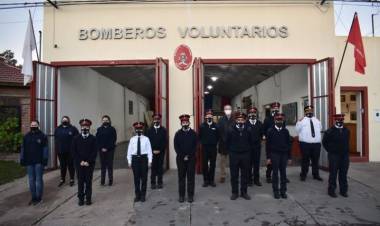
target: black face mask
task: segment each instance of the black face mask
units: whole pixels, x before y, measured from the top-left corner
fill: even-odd
[[[183,128],[187,130],[189,127],[189,125],[182,125],[182,129]]]
[[[337,125],[335,126],[342,127],[343,126],[343,122],[339,121],[338,120],[335,124]]]
[[[243,128],[244,123],[240,122],[238,122],[237,125],[239,128]]]
[[[311,118],[313,117],[313,113],[308,113],[307,112],[306,117]]]
[[[31,132],[35,132],[39,130],[39,128],[37,127],[30,127]]]
[[[106,127],[110,126],[110,122],[104,122],[102,125]]]
[[[275,125],[280,128],[283,126],[283,122],[276,122]]]
[[[251,115],[250,114],[249,119],[254,120],[257,118],[256,115]]]
[[[85,128],[84,128],[80,130],[82,131],[82,133],[86,135],[89,133],[89,129]]]
[[[212,119],[210,118],[208,118],[206,119],[207,123],[211,123],[212,121]]]
[[[156,127],[160,125],[160,122],[158,121],[154,121],[154,126],[156,126]]]
[[[272,111],[272,116],[273,116],[279,113],[279,110],[276,110]]]
[[[67,121],[63,121],[62,124],[64,126],[68,126],[69,124],[69,122]]]
[[[136,130],[136,134],[139,136],[141,136],[143,132],[142,130]]]

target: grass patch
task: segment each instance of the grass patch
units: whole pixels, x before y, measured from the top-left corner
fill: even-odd
[[[18,178],[22,177],[26,175],[26,168],[23,167],[19,164],[13,161],[0,160],[0,185],[10,182]]]

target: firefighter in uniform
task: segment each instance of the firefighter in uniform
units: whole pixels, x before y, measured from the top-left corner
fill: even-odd
[[[86,198],[86,205],[91,205],[92,203],[91,196],[92,198],[92,184],[93,174],[97,153],[96,138],[90,133],[90,129],[92,122],[88,119],[82,119],[79,123],[81,127],[81,134],[77,135],[74,139],[72,145],[72,153],[74,160],[75,166],[77,171],[78,183],[78,192],[79,206],[82,206],[84,203],[84,198]]]
[[[287,197],[286,190],[287,192],[287,183],[286,168],[288,163],[291,164],[291,138],[288,130],[284,126],[284,114],[280,113],[274,115],[275,125],[268,129],[267,134],[267,163],[272,165],[273,169],[272,176],[272,186],[275,200],[281,198],[279,197],[286,199]],[[279,179],[279,172],[280,174],[280,182]],[[278,187],[280,183],[280,188]]]
[[[152,147],[153,153],[153,157],[151,169],[151,188],[154,189],[158,188],[159,189],[163,188],[163,165],[165,156],[165,152],[167,144],[167,132],[166,128],[161,125],[161,115],[156,112],[153,116],[153,125],[149,128],[147,132],[147,136],[149,139]]]
[[[235,201],[238,197],[239,193],[238,186],[240,178],[240,196],[247,200],[251,199],[247,192],[248,177],[248,173],[250,165],[250,161],[252,146],[251,132],[251,128],[246,125],[246,115],[238,111],[235,115],[235,124],[228,130],[226,138],[226,143],[229,154],[230,162],[230,170],[232,193],[230,199]]]
[[[225,143],[227,131],[232,125],[233,124],[232,109],[231,105],[225,105],[224,108],[224,113],[225,115],[218,121],[217,126],[220,134],[220,138],[218,148],[219,157],[220,161],[220,183],[225,183],[226,173],[227,175],[226,170],[228,159],[228,153],[227,148]]]
[[[191,203],[194,201],[195,172],[196,153],[197,141],[197,136],[195,132],[190,128],[190,124],[189,120],[190,116],[188,114],[184,114],[179,117],[181,124],[181,129],[176,132],[174,139],[174,147],[177,155],[176,160],[178,171],[179,198],[180,203],[184,202],[185,198],[186,186],[187,181],[187,186],[188,202]]]
[[[319,163],[321,144],[321,132],[322,126],[320,122],[317,118],[313,116],[313,106],[305,106],[304,111],[306,116],[296,123],[296,130],[298,134],[300,143],[300,147],[302,155],[301,171],[300,176],[300,181],[305,181],[308,173],[310,160],[312,164],[312,174],[314,179],[320,181],[324,180],[320,177],[319,170]]]
[[[329,169],[328,195],[334,198],[338,197],[335,192],[337,185],[336,181],[338,175],[340,195],[344,197],[348,197],[348,191],[347,174],[349,166],[349,145],[350,133],[348,129],[344,126],[344,114],[334,114],[335,125],[328,129],[325,133],[323,138],[322,143],[328,153]]]
[[[260,181],[260,176],[259,169],[260,171],[261,149],[261,141],[263,134],[263,130],[261,121],[257,119],[257,108],[255,107],[251,107],[248,111],[248,118],[247,125],[251,128],[252,142],[251,160],[250,164],[249,173],[248,187],[253,185],[253,183],[257,186],[262,186],[261,182]]]
[[[61,120],[61,124],[55,130],[54,135],[55,141],[55,145],[58,155],[60,166],[61,179],[59,183],[58,187],[61,187],[65,182],[66,176],[66,172],[69,171],[70,181],[69,183],[72,187],[74,184],[75,171],[73,159],[71,151],[71,145],[72,141],[79,133],[75,126],[71,125],[69,116],[63,116]]]
[[[135,192],[135,197],[134,202],[139,202],[137,201],[145,202],[146,197],[147,183],[148,169],[152,162],[152,153],[151,144],[148,137],[144,136],[143,133],[144,123],[140,122],[135,122],[133,125],[136,135],[131,138],[129,142],[127,153],[127,158],[128,164],[132,169],[134,178]]]
[[[219,132],[216,125],[213,121],[213,112],[210,110],[208,110],[205,115],[205,121],[200,126],[199,132],[199,136],[202,146],[202,169],[204,181],[203,186],[204,187],[210,186],[215,187],[216,185],[214,180],[215,176],[215,172],[217,152],[217,146],[219,138]]]
[[[108,185],[112,187],[113,181],[113,168],[114,154],[116,145],[117,135],[115,128],[111,124],[111,118],[107,115],[102,116],[102,124],[97,130],[96,136],[100,159],[101,167],[101,185],[104,186],[105,184],[106,173],[108,170]]]

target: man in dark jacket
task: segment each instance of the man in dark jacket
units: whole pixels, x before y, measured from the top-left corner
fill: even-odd
[[[213,114],[212,110],[208,110],[205,115],[205,121],[200,126],[199,132],[199,136],[202,146],[202,169],[204,180],[203,187],[207,187],[209,185],[215,187],[216,185],[214,179],[215,175],[215,171],[217,151],[217,146],[219,139],[219,132],[216,125],[213,121]]]
[[[66,176],[66,172],[69,171],[70,181],[70,186],[74,186],[74,181],[75,171],[74,164],[71,151],[70,151],[73,138],[79,134],[77,128],[70,123],[70,118],[67,116],[63,116],[61,120],[61,124],[55,130],[54,134],[56,151],[58,154],[60,165],[61,180],[60,181],[58,187],[62,186],[65,182]]]
[[[113,182],[113,167],[114,153],[116,145],[117,135],[115,128],[111,124],[111,118],[107,115],[102,116],[102,125],[97,129],[96,138],[99,152],[101,168],[101,178],[100,182],[104,187],[105,183],[106,171],[108,171],[109,186],[112,186]]]
[[[86,205],[91,205],[92,203],[91,196],[92,198],[92,184],[93,174],[97,153],[96,137],[89,133],[92,122],[88,119],[82,119],[79,123],[81,127],[81,134],[75,137],[72,144],[72,152],[75,166],[77,171],[78,179],[78,198],[79,200],[78,205],[81,206],[84,204],[84,199],[86,196]]]
[[[275,125],[267,130],[267,163],[272,165],[273,169],[272,182],[272,186],[275,200],[281,198],[279,197],[286,199],[287,197],[286,190],[287,192],[286,171],[287,163],[291,163],[291,138],[288,130],[284,126],[284,114],[280,113],[274,115]],[[280,174],[280,189],[279,186],[279,172]]]
[[[348,197],[347,190],[348,192],[347,174],[349,166],[349,143],[350,133],[348,129],[344,125],[344,114],[338,114],[334,115],[335,125],[326,131],[323,138],[322,143],[328,153],[329,168],[328,195],[334,198],[338,197],[335,192],[337,185],[336,181],[337,179],[337,175],[339,175],[339,184],[340,194],[344,197]]]
[[[153,116],[153,125],[149,128],[147,132],[147,136],[149,139],[152,147],[153,153],[153,157],[151,169],[151,188],[154,189],[158,188],[159,189],[163,188],[163,165],[165,156],[165,152],[167,145],[167,132],[166,128],[161,125],[161,114],[155,113]]]
[[[255,107],[251,107],[248,111],[248,116],[249,120],[247,121],[247,125],[251,128],[252,142],[252,147],[249,171],[249,175],[248,186],[252,186],[253,183],[258,186],[262,186],[262,185],[260,181],[260,171],[261,149],[261,142],[263,134],[262,124],[260,120],[257,119],[257,108]]]
[[[48,142],[47,137],[39,128],[39,122],[36,120],[32,120],[30,126],[30,131],[24,136],[21,149],[20,158],[20,162],[22,166],[26,166],[27,170],[28,177],[29,183],[29,187],[31,194],[32,198],[28,205],[35,205],[41,202],[42,200],[44,182],[43,181],[43,171],[48,162]]]
[[[226,174],[227,176],[226,170],[228,159],[228,153],[227,148],[225,142],[226,142],[226,138],[227,132],[232,125],[233,124],[232,109],[231,105],[225,105],[224,107],[224,111],[225,115],[221,118],[219,120],[217,126],[220,134],[220,138],[218,148],[219,157],[220,161],[220,183],[224,183],[225,182]]]
[[[188,202],[192,203],[194,199],[195,173],[195,160],[197,144],[197,136],[195,132],[190,128],[190,124],[189,120],[190,116],[186,114],[184,114],[179,117],[181,122],[181,129],[176,132],[174,139],[174,147],[177,154],[176,159],[177,166],[178,170],[179,192],[179,202],[184,202],[186,189],[186,180],[187,182],[187,186]]]
[[[230,167],[231,183],[232,191],[231,200],[237,200],[239,193],[238,185],[239,179],[240,176],[240,189],[241,197],[247,200],[251,199],[247,193],[248,173],[249,169],[252,146],[251,132],[251,128],[246,125],[246,115],[238,111],[235,115],[235,124],[228,130],[226,138],[226,143],[229,155],[230,161]]]

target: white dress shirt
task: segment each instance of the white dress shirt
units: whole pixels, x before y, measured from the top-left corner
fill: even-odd
[[[300,143],[301,142],[310,143],[320,143],[321,141],[321,133],[322,127],[321,123],[317,118],[313,117],[312,118],[304,117],[302,120],[297,122],[296,126],[296,130],[298,134]],[[310,120],[312,120],[314,128],[315,136],[316,137],[312,137],[311,129]]]
[[[141,155],[147,155],[148,157],[148,163],[151,164],[152,160],[152,151],[150,142],[148,137],[141,135],[140,138],[141,151]],[[137,155],[137,150],[138,138],[139,136],[137,135],[135,136],[134,136],[130,139],[127,152],[127,160],[129,165],[131,165],[132,161],[132,155]]]

